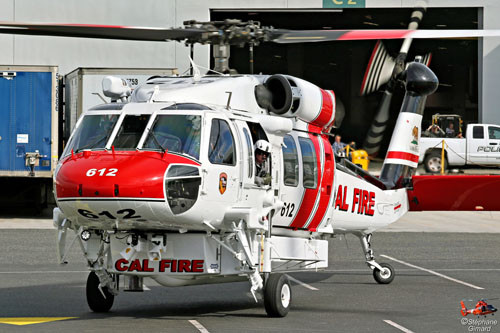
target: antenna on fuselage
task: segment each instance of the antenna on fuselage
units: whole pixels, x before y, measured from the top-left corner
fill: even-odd
[[[196,83],[200,81],[202,76],[201,77],[201,73],[198,67],[194,62],[192,58],[190,57],[191,68],[191,72],[193,72],[193,83]]]

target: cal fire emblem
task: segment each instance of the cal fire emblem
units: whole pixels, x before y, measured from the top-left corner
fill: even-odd
[[[225,173],[221,173],[219,179],[219,190],[221,194],[224,194],[225,190],[226,192],[227,182],[227,174]]]

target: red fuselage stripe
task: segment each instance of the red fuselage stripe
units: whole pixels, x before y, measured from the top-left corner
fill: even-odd
[[[318,116],[311,123],[315,125],[320,127],[324,127],[329,124],[331,117],[332,119],[333,108],[333,104],[331,95],[326,91],[322,89],[320,89],[322,96],[322,104],[320,112]]]
[[[416,163],[418,163],[419,157],[419,155],[416,155],[411,153],[403,152],[391,151],[387,153],[387,157],[385,158],[397,159],[401,159],[409,161]]]
[[[311,222],[308,227],[309,230],[315,232],[322,221],[328,208],[330,200],[332,190],[332,186],[334,177],[334,171],[333,150],[331,145],[326,137],[322,137],[325,154],[325,160],[323,176],[321,184],[321,189],[319,206]]]
[[[317,196],[320,187],[321,173],[320,152],[319,141],[317,136],[309,133],[309,137],[312,141],[315,149],[317,164],[318,175],[317,176],[318,183],[315,189],[306,188],[304,191],[304,196],[302,202],[296,215],[294,219],[290,225],[290,227],[295,229],[304,227],[312,211],[313,211]],[[311,125],[309,125],[309,131],[311,131]]]

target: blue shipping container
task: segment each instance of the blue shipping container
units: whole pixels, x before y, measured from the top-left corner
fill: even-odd
[[[30,168],[26,165],[25,154],[39,152],[40,156],[34,170],[34,177],[51,177],[57,161],[58,134],[57,95],[57,67],[0,66],[0,176],[29,177]]]

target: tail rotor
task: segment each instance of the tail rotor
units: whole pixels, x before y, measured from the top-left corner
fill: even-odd
[[[392,58],[388,53],[384,45],[379,41],[376,45],[372,53],[362,84],[360,92],[362,96],[378,90],[382,85],[386,84],[385,90],[371,126],[364,143],[363,148],[370,156],[375,157],[379,151],[389,118],[389,110],[392,97],[396,84],[396,80],[405,69],[405,61],[412,41],[411,37],[404,40],[404,41],[396,58]],[[425,2],[422,2],[412,13],[409,25],[407,30],[417,30],[425,11]],[[425,58],[424,64],[428,65],[431,57],[429,53]]]
[[[422,118],[427,95],[431,94],[438,88],[438,80],[435,74],[426,66],[419,62],[412,62],[402,74],[405,81],[406,92],[391,140],[387,154],[381,171],[380,180],[390,189],[405,187],[404,180],[410,177],[417,168],[419,156],[419,142],[421,131]]]

